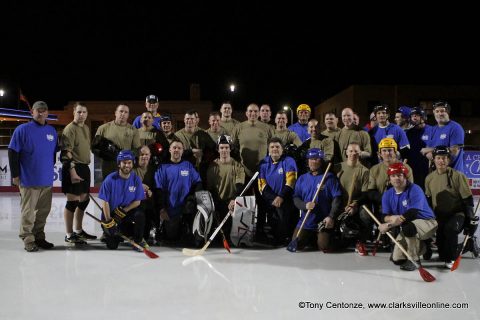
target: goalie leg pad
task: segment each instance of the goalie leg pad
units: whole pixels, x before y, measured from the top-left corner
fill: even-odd
[[[79,201],[77,200],[73,200],[75,201],[67,201],[66,204],[65,208],[69,211],[73,213],[73,211],[74,213],[79,204]]]
[[[78,204],[78,208],[83,211],[85,211],[86,207],[87,208],[90,201],[89,197],[88,199],[87,197],[86,200],[82,202],[79,202]]]

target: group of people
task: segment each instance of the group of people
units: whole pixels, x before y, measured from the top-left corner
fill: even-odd
[[[368,255],[366,244],[376,231],[369,210],[383,222],[378,227],[379,233],[392,232],[417,262],[430,248],[433,235],[442,261],[450,267],[457,255],[458,234],[463,230],[473,236],[477,220],[473,208],[473,197],[463,171],[463,128],[450,118],[450,105],[444,101],[433,104],[433,112],[438,125],[426,125],[426,112],[420,107],[402,107],[396,120],[401,126],[389,122],[389,108],[383,104],[375,107],[366,128],[360,127],[358,115],[348,106],[341,111],[343,127],[339,129],[337,115],[331,111],[324,115],[325,130],[321,131],[319,121],[311,118],[311,108],[304,103],[297,107],[297,122],[287,127],[288,117],[285,111],[278,111],[273,121],[270,105],[249,104],[245,113],[247,120],[242,122],[232,118],[232,105],[227,102],[209,116],[209,129],[199,128],[199,116],[195,110],[186,111],[184,119],[185,127],[175,132],[171,116],[158,114],[159,101],[155,95],[146,97],[146,111],[129,124],[129,106],[121,104],[116,107],[114,120],[99,127],[92,140],[85,122],[88,112],[84,103],[75,103],[73,121],[64,128],[59,140],[54,128],[46,123],[48,108],[46,102],[38,101],[32,107],[33,120],[16,128],[9,146],[9,157],[13,184],[20,186],[22,214],[20,236],[28,252],[52,248],[53,244],[45,240],[44,226],[51,206],[51,189],[55,156],[59,150],[62,163],[62,189],[67,198],[64,213],[66,229],[65,242],[78,244],[97,238],[82,229],[83,213],[89,203],[90,172],[89,167],[91,150],[102,159],[103,180],[98,197],[103,200],[102,213],[103,238],[109,249],[116,249],[124,234],[145,248],[156,240],[198,246],[206,241],[212,221],[217,223],[235,207],[235,200],[246,183],[259,171],[258,182],[252,190],[258,206],[257,239],[267,239],[275,246],[286,246],[302,227],[298,248],[314,247],[326,252],[343,247],[353,241],[357,254]],[[403,270],[414,270],[415,266],[396,246],[390,259]],[[228,222],[222,229],[228,241],[231,229]]]

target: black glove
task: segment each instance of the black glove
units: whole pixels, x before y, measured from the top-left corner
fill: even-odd
[[[464,229],[464,235],[468,235],[471,237],[473,237],[477,229],[479,221],[479,217],[477,216],[472,217],[474,218],[466,218]]]
[[[119,224],[121,223],[122,219],[126,217],[127,213],[122,207],[118,207],[112,212],[112,216],[116,223]]]
[[[109,236],[114,236],[118,233],[118,229],[116,221],[114,219],[110,219],[110,220],[105,222],[101,222],[105,232],[108,233]]]

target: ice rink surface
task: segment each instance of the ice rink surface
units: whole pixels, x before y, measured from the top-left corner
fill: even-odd
[[[395,319],[446,319],[451,320],[480,319],[480,259],[472,259],[470,252],[465,254],[458,269],[454,272],[441,268],[440,262],[424,262],[424,267],[438,279],[431,283],[424,282],[418,271],[404,272],[388,260],[389,254],[383,252],[363,257],[351,252],[326,254],[314,251],[291,253],[284,249],[246,249],[232,248],[232,254],[228,254],[223,248],[209,248],[202,256],[187,257],[182,254],[182,248],[150,247],[161,258],[151,259],[125,245],[114,251],[108,250],[98,240],[81,247],[68,247],[64,242],[63,208],[66,200],[62,194],[55,194],[51,213],[46,226],[47,239],[56,245],[52,250],[27,253],[18,235],[20,217],[19,196],[13,193],[1,193],[0,198],[0,319],[52,319],[72,320],[119,319],[324,319]],[[83,229],[100,237],[100,226],[86,216]],[[86,210],[99,216],[92,202]]]

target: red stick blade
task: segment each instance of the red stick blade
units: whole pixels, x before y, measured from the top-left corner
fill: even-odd
[[[231,253],[229,245],[227,240],[225,238],[223,241],[224,248],[230,253]]]
[[[144,248],[144,251],[143,251],[149,258],[154,259],[159,258],[159,256],[153,252],[149,250]]]
[[[372,256],[375,256],[378,249],[379,243],[379,241],[376,241],[374,247],[372,251]]]
[[[425,282],[432,282],[436,280],[437,279],[426,270],[422,267],[419,267],[419,271],[421,276]]]
[[[453,271],[454,271],[459,267],[462,256],[460,254],[457,259],[455,261],[450,270]]]

